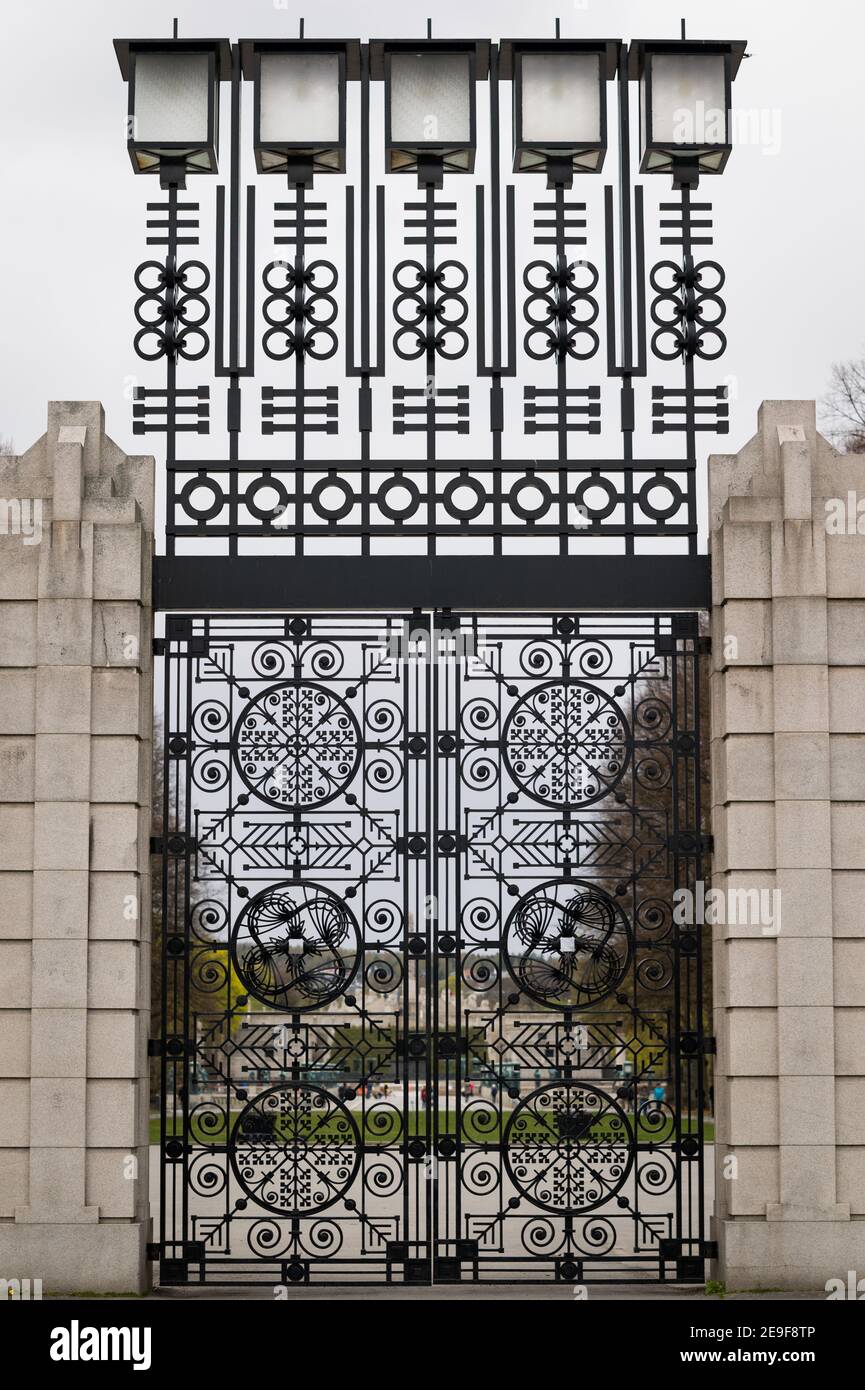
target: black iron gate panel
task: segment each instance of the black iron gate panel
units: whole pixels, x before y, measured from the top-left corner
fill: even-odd
[[[438,1067],[436,1277],[441,1280],[553,1280],[571,1282],[704,1278],[704,1073],[700,937],[691,925],[674,922],[674,893],[701,878],[699,641],[696,615],[657,617],[551,615],[440,617],[435,710],[437,761],[434,777],[437,834],[436,1033],[449,1041]]]
[[[164,647],[162,853],[160,1242],[162,1282],[263,1283],[703,1279],[704,1097],[700,933],[673,920],[673,893],[701,879],[699,640],[696,615],[604,617],[559,614],[462,616],[442,613],[386,616],[168,617]]]
[[[426,1282],[430,1275],[425,1113],[429,1091],[426,902],[430,891],[427,841],[429,681],[426,647],[411,660],[403,619],[168,617],[164,657],[163,915],[160,1246],[162,1281],[305,1283],[321,1278]]]

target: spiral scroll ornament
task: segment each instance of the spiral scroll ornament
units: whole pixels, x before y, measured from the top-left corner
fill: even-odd
[[[258,1205],[283,1216],[300,1216],[323,1210],[338,1201],[352,1184],[360,1163],[360,1138],[356,1122],[346,1106],[324,1089],[299,1083],[276,1086],[251,1100],[239,1116],[232,1133],[228,1152],[235,1177],[246,1194]]]
[[[266,889],[249,902],[235,925],[231,941],[233,966],[246,991],[270,1007],[294,1011],[320,1009],[346,990],[358,968],[361,946],[357,923],[344,901],[330,890],[318,884],[285,882]]]
[[[626,1114],[611,1097],[589,1084],[577,1082],[555,1082],[533,1092],[514,1109],[507,1124],[504,1139],[505,1162],[509,1176],[521,1195],[545,1210],[561,1214],[585,1213],[608,1202],[624,1185],[633,1165],[635,1150],[632,1133]]]
[[[630,755],[630,735],[624,714],[614,700],[599,687],[583,681],[551,681],[534,687],[517,702],[507,719],[502,739],[506,765],[515,782],[533,799],[550,806],[585,806],[613,790],[624,774]]]
[[[507,921],[505,955],[510,973],[521,989],[544,1006],[560,1009],[595,1003],[616,989],[626,974],[632,953],[631,926],[614,899],[595,884],[576,880],[547,882],[521,898]]]
[[[239,773],[250,790],[266,801],[291,809],[325,804],[343,791],[355,774],[361,760],[362,738],[358,723],[345,701],[333,690],[314,682],[288,681],[265,689],[245,707],[235,727],[232,746]]]

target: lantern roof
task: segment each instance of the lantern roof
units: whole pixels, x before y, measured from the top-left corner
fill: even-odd
[[[605,60],[604,75],[608,80],[614,77],[617,69],[617,57],[621,42],[617,39],[582,40],[578,39],[505,39],[501,41],[499,51],[499,77],[503,80],[512,80],[514,73],[514,56],[517,51],[527,53],[589,52],[603,51]]]
[[[361,44],[359,39],[308,38],[278,39],[270,38],[263,39],[240,39],[240,48],[243,77],[251,80],[254,76],[254,52],[279,53],[317,53],[340,52],[346,55],[346,80],[359,80],[361,73]]]
[[[474,51],[476,63],[475,76],[477,80],[485,80],[489,73],[490,40],[484,39],[431,39],[424,38],[409,40],[373,39],[369,41],[370,69],[370,77],[374,80],[384,80],[384,53],[404,53],[411,54],[427,52],[433,53],[452,52],[457,53]]]
[[[692,54],[729,52],[731,57],[731,79],[736,77],[741,62],[746,53],[747,41],[674,39],[668,38],[652,40],[634,40],[630,43],[628,57],[628,74],[631,79],[636,79],[642,76],[647,51],[653,53]]]
[[[177,39],[166,37],[161,39],[148,38],[144,39],[114,39],[114,46],[121,72],[125,81],[129,81],[131,69],[130,56],[132,52],[173,53],[199,53],[203,51],[214,51],[217,59],[217,79],[228,80],[231,76],[231,44],[227,38]]]

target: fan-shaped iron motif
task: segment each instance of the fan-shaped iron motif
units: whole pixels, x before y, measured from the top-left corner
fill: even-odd
[[[344,789],[352,779],[361,759],[362,741],[359,726],[348,705],[332,690],[311,682],[289,681],[266,688],[246,706],[235,727],[233,745],[236,763],[244,783],[259,797],[290,810],[328,803]]]
[[[328,1092],[314,1086],[297,1083],[273,1087],[249,1102],[236,1121],[229,1144],[230,1161],[236,1177],[247,1196],[260,1206],[284,1216],[300,1216],[321,1211],[339,1200],[353,1183],[360,1163],[360,1136],[355,1120],[345,1105]]]
[[[520,1193],[535,1205],[558,1214],[586,1213],[608,1202],[621,1190],[633,1165],[635,1152],[632,1132],[625,1113],[609,1095],[582,1082],[554,1082],[531,1093],[513,1110],[504,1133],[504,1156],[509,1176]]]
[[[357,922],[343,901],[330,890],[314,883],[285,883],[269,887],[250,901],[236,922],[230,943],[233,965],[247,992],[270,1007],[297,1012],[322,1007],[346,989],[357,969],[361,946]]]
[[[617,704],[601,689],[584,681],[553,681],[533,687],[518,701],[508,717],[503,734],[503,750],[508,769],[515,782],[534,799],[548,806],[578,806],[590,804],[611,791],[621,779],[629,761],[630,738],[627,720]]]
[[[514,908],[507,922],[505,947],[509,970],[521,989],[546,1006],[560,1009],[594,1003],[614,990],[626,973],[631,955],[631,932],[627,919],[610,896],[593,884],[576,880],[548,881],[523,897]]]

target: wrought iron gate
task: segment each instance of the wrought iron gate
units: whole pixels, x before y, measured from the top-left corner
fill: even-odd
[[[164,649],[164,753],[162,799],[162,961],[160,1253],[162,1283],[243,1283],[702,1280],[704,1265],[704,1049],[700,931],[674,921],[673,894],[703,879],[697,615],[463,614],[444,612],[366,616],[168,617]]]

